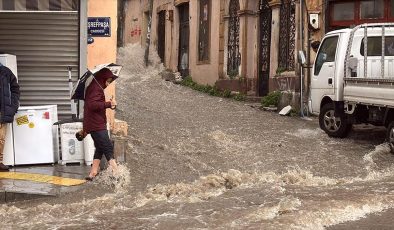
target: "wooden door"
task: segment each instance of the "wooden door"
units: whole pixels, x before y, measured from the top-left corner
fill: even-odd
[[[166,11],[160,11],[158,14],[158,31],[157,35],[158,39],[157,50],[159,56],[163,64],[164,62],[165,64],[165,35],[166,27],[165,29],[166,21]]]

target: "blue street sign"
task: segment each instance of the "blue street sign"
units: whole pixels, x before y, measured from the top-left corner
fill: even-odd
[[[109,37],[111,36],[110,23],[110,17],[88,17],[88,36],[103,37]]]

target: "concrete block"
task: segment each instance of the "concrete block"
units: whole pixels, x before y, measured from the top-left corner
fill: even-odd
[[[113,137],[114,143],[114,156],[118,163],[119,162],[125,162],[126,160],[127,151],[128,145],[128,139],[124,137]]]
[[[115,119],[114,126],[112,130],[112,134],[119,136],[127,136],[128,134],[128,126],[127,122],[121,120]]]
[[[291,111],[292,107],[290,105],[285,107],[279,112],[279,114],[284,116],[289,114]]]
[[[300,108],[300,94],[296,92],[294,92],[282,91],[282,96],[281,94],[280,100],[278,106],[278,110],[282,110],[285,107],[289,105],[291,105],[293,109],[297,110],[297,112]]]

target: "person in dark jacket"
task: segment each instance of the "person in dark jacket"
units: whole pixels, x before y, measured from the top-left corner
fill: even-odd
[[[0,171],[9,171],[9,167],[3,164],[3,153],[5,141],[6,133],[7,123],[12,123],[14,119],[14,116],[17,111],[19,107],[19,101],[20,93],[19,86],[17,82],[17,79],[10,69],[0,63]]]
[[[104,89],[113,81],[115,77],[109,69],[105,68],[96,73],[93,80],[86,90],[85,98],[84,111],[83,132],[90,134],[94,142],[95,148],[96,148],[93,161],[92,167],[88,177],[86,177],[87,180],[91,180],[97,175],[101,159],[104,154],[114,174],[117,170],[117,165],[113,155],[113,146],[108,134],[107,127],[106,109],[110,108],[114,109],[116,106],[116,101],[112,99],[109,101],[105,101]]]

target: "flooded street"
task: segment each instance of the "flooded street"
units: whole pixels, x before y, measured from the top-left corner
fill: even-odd
[[[366,126],[358,126],[347,139],[332,139],[320,130],[316,118],[305,120],[295,117],[284,117],[248,106],[247,103],[211,96],[162,80],[159,74],[163,67],[155,61],[148,69],[144,69],[142,60],[143,50],[135,46],[130,46],[119,51],[119,63],[125,66],[117,83],[117,97],[118,105],[117,118],[129,122],[129,151],[126,165],[121,167],[122,177],[115,183],[104,172],[96,182],[80,194],[69,194],[62,198],[7,204],[0,206],[0,219],[3,229],[210,229],[323,229],[344,222],[358,219],[373,213],[379,213],[394,207],[394,156],[389,153],[389,148],[384,142],[384,130]]]

